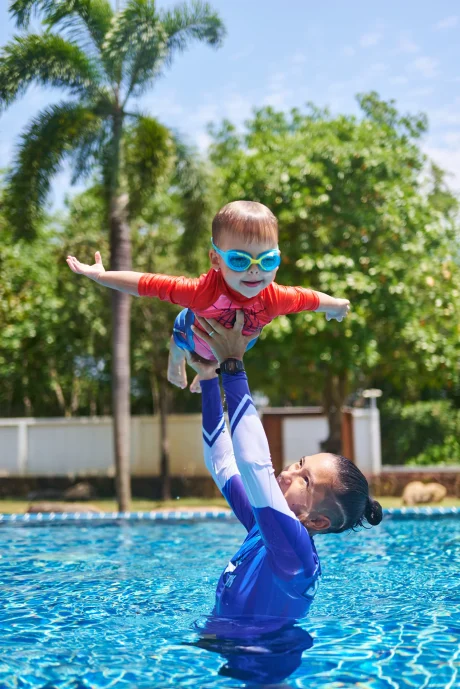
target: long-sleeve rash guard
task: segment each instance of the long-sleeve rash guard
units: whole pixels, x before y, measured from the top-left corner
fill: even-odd
[[[224,419],[218,378],[201,382],[203,411],[203,439],[205,463],[219,488],[237,517],[249,534],[220,577],[217,587],[214,614],[220,617],[272,618],[278,627],[281,619],[289,622],[305,616],[315,595],[321,570],[313,540],[289,507],[275,478],[266,436],[250,395],[246,374],[242,372],[234,376],[222,375],[227,402],[232,439],[230,439]]]
[[[273,282],[256,296],[247,298],[230,288],[223,278],[221,271],[211,270],[197,278],[189,278],[147,273],[141,276],[138,286],[139,296],[153,297],[189,308],[196,315],[217,320],[226,327],[233,327],[236,310],[243,309],[245,319],[243,334],[251,335],[259,331],[277,316],[308,310],[314,311],[318,308],[320,300],[317,292],[300,287],[281,286]],[[208,345],[199,338],[194,338],[195,344],[194,351],[208,359],[213,357]]]

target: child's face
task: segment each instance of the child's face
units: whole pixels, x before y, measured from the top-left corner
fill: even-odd
[[[254,297],[274,281],[278,268],[268,272],[264,271],[256,264],[251,265],[247,271],[241,272],[234,271],[227,266],[223,258],[217,254],[213,249],[210,253],[211,264],[213,268],[221,271],[224,279],[230,288],[246,297]],[[277,241],[264,242],[256,241],[248,243],[230,233],[222,233],[219,239],[218,248],[224,251],[236,250],[245,252],[256,258],[263,252],[272,250],[277,248]]]

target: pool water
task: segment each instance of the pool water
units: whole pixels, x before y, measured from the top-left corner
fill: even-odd
[[[460,685],[460,523],[458,517],[439,519],[385,520],[379,527],[354,533],[315,538],[323,569],[322,581],[309,615],[298,627],[281,633],[279,640],[257,641],[235,650],[234,643],[200,639],[196,626],[212,610],[216,580],[245,535],[242,526],[232,521],[160,523],[156,522],[81,524],[3,525],[0,529],[0,687],[57,689],[144,688],[191,687],[195,689],[248,686],[247,680],[231,676],[232,659],[242,654],[258,667],[281,666],[292,648],[297,647],[300,665],[294,664],[282,687],[326,688],[351,687],[375,689],[422,688],[457,689]]]

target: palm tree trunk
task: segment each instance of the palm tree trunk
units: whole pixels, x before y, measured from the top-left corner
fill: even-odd
[[[170,455],[167,422],[167,417],[169,409],[169,400],[170,396],[167,381],[163,378],[159,378],[158,383],[160,422],[160,438],[161,460],[161,473],[162,495],[162,500],[171,500]]]
[[[333,374],[327,374],[323,395],[323,403],[324,409],[328,418],[329,428],[329,434],[328,438],[321,442],[321,451],[337,454],[341,454],[342,450],[342,408],[345,402],[347,391],[347,373]]]
[[[112,397],[115,459],[116,471],[116,488],[119,511],[128,511],[130,507],[131,495],[130,470],[130,305],[131,295],[112,290],[112,349],[113,353],[112,372]],[[131,270],[131,251],[130,230],[126,216],[127,196],[119,194],[111,199],[110,206],[110,220],[111,270]]]

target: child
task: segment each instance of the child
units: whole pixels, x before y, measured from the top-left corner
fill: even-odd
[[[278,221],[267,207],[257,202],[237,201],[225,205],[217,214],[212,221],[212,247],[210,251],[211,269],[197,279],[127,271],[105,271],[98,251],[96,255],[96,264],[92,266],[82,264],[70,255],[66,262],[74,272],[85,275],[99,283],[134,295],[155,297],[186,307],[177,317],[173,329],[168,370],[168,381],[181,388],[187,387],[185,351],[193,351],[205,359],[215,359],[209,347],[199,336],[192,332],[191,326],[200,327],[194,315],[215,319],[227,327],[233,327],[236,310],[243,310],[245,318],[244,335],[256,334],[277,316],[307,310],[325,312],[327,320],[335,319],[341,322],[349,310],[349,301],[301,287],[285,287],[273,282],[281,261],[278,245]],[[194,392],[201,391],[197,377],[189,388]],[[254,339],[248,348],[256,344]]]

